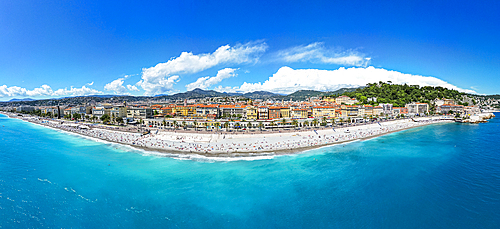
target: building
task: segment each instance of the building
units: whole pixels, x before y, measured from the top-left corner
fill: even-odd
[[[94,107],[92,110],[92,115],[99,118],[103,116],[105,114],[110,115],[110,113],[111,109],[106,109],[106,108],[102,106],[97,106],[99,107]]]
[[[246,109],[246,115],[247,119],[256,120],[258,117],[258,109],[256,107],[252,106],[247,106]]]
[[[211,104],[205,105],[201,104],[196,106],[196,116],[199,117],[212,118],[217,118],[219,114],[219,105],[217,104]]]
[[[346,96],[340,96],[336,98],[335,101],[338,104],[346,104],[350,103],[351,99],[350,97]]]
[[[34,107],[30,106],[20,106],[16,108],[16,111],[19,112],[32,112],[36,109]]]
[[[288,107],[281,107],[280,110],[280,117],[283,118],[289,118],[290,116],[290,108]]]
[[[173,113],[177,116],[188,117],[192,117],[196,115],[196,106],[191,105],[187,106],[188,105],[184,106],[176,106],[172,108],[172,113]]]
[[[464,114],[467,115],[471,115],[481,113],[480,109],[478,108],[480,107],[472,106],[465,106],[464,109]]]
[[[257,110],[258,114],[258,119],[269,119],[269,111],[268,107],[264,106],[259,106]]]
[[[308,118],[308,111],[307,109],[295,108],[297,109],[292,109],[291,112],[291,118],[297,119],[302,118]]]
[[[401,115],[408,115],[408,108],[404,107],[393,107],[393,114],[394,116]]]
[[[118,117],[124,118],[127,117],[127,108],[125,106],[121,105],[122,106],[117,106],[113,107],[110,111],[110,116],[113,117],[117,118]]]
[[[429,112],[429,105],[426,103],[409,103],[408,105],[407,103],[405,107],[408,109],[408,114],[410,115],[414,115],[418,114],[420,115],[425,114]]]
[[[281,107],[269,107],[269,115],[268,119],[277,119],[281,118]]]
[[[222,117],[246,117],[246,111],[245,109],[246,105],[219,105],[219,116]]]
[[[383,112],[381,112],[385,115],[392,115],[393,113],[393,104],[385,103],[387,104],[379,104],[379,106],[381,106],[383,110]]]
[[[452,99],[448,99],[442,98],[444,99],[435,99],[434,102],[435,106],[437,107],[445,104],[456,105],[455,101]]]
[[[335,118],[335,107],[333,106],[314,106],[316,107],[312,107],[312,116],[316,118],[320,118],[324,117],[331,118]]]
[[[464,113],[464,106],[462,105],[445,104],[440,106],[439,105],[436,109],[436,112],[439,113],[443,114],[447,114],[451,112],[454,113]]]
[[[358,108],[357,106],[349,105],[342,105],[341,108],[341,118],[345,119],[350,118],[354,118],[358,117]]]
[[[383,114],[383,108],[380,106],[375,106],[373,109],[373,115],[375,116],[379,116]]]
[[[126,111],[127,113],[127,119],[133,119],[131,120],[137,119],[141,119],[152,118],[153,116],[153,111],[151,108],[141,107],[128,107]]]
[[[371,105],[365,105],[363,106],[364,110],[364,115],[368,117],[373,116],[374,114],[374,107]]]

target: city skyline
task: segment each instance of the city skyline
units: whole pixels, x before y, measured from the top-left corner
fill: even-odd
[[[98,1],[80,3],[28,2],[0,2],[0,67],[0,102],[16,98],[53,98],[83,95],[109,94],[152,95],[178,93],[198,88],[223,92],[239,92],[264,91],[287,94],[301,89],[331,91],[344,87],[356,87],[380,81],[391,81],[396,84],[417,84],[423,86],[440,86],[476,94],[497,94],[498,75],[500,64],[496,55],[500,50],[496,42],[500,36],[498,11],[500,4],[492,1],[479,4],[449,2],[427,3],[377,3],[358,1],[343,3],[320,2],[308,3],[269,2],[257,4],[243,1],[212,4],[197,2],[102,3]]]

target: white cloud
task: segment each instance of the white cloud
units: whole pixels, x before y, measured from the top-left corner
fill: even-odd
[[[123,84],[125,79],[126,79],[130,76],[128,75],[127,75],[122,78],[119,78],[105,85],[104,88],[105,90],[114,92],[115,94],[122,95],[130,95],[129,91],[139,91],[139,89],[134,85],[128,85],[124,86]]]
[[[216,76],[214,77],[208,77],[210,76],[198,78],[195,82],[186,85],[187,90],[190,91],[197,88],[204,89],[205,89],[211,86],[220,82],[224,79],[236,76],[238,75],[234,72],[238,69],[228,68],[224,68],[226,69],[219,70]]]
[[[336,52],[332,50],[326,49],[321,41],[304,46],[298,46],[283,50],[278,52],[278,58],[283,60],[287,62],[307,62],[305,61],[328,64],[333,64],[351,66],[365,66],[372,58],[365,58],[363,54],[354,51]]]
[[[87,86],[83,86],[80,88],[74,88],[72,85],[70,89],[59,89],[53,92],[52,96],[82,96],[99,94],[103,94],[104,93],[95,89],[85,87]]]
[[[90,82],[92,83],[88,83],[85,85],[92,86],[94,83],[94,81]]]
[[[145,91],[145,95],[154,95],[168,93],[172,91],[173,89],[173,85],[180,80],[178,75],[173,75],[175,76],[167,77],[163,77],[152,79],[144,79],[138,82],[137,85],[141,86]]]
[[[179,57],[173,58],[164,63],[160,63],[153,67],[142,69],[142,80],[137,84],[145,90],[145,94],[150,95],[163,93],[171,91],[173,84],[178,80],[179,76],[173,74],[186,73],[194,73],[202,71],[220,64],[229,63],[233,63],[238,64],[256,62],[261,54],[267,49],[267,44],[263,42],[251,42],[244,44],[240,44],[233,47],[226,45],[220,47],[212,53],[206,53],[195,55],[190,52],[182,52]]]
[[[360,68],[355,67],[347,68],[342,67],[336,70],[300,69],[294,69],[285,66],[280,68],[276,73],[263,83],[250,83],[244,82],[239,88],[229,88],[219,87],[215,89],[219,91],[236,92],[267,91],[286,94],[292,93],[298,90],[308,90],[331,91],[346,87],[356,87],[363,86],[369,83],[373,83],[381,81],[385,82],[390,81],[395,84],[402,84],[426,86],[439,86],[468,93],[476,93],[475,91],[467,89],[462,89],[444,81],[434,77],[408,74],[374,67]]]
[[[139,90],[136,86],[132,85],[127,85],[127,89],[131,91],[139,91]]]
[[[104,86],[104,89],[108,91],[112,91],[116,94],[127,94],[128,92],[127,88],[124,85],[123,87],[124,79],[126,78],[119,78],[109,83]]]
[[[41,87],[30,90],[16,86],[7,87],[7,85],[2,85],[0,88],[0,97],[15,97],[13,96],[30,97],[59,96],[82,96],[87,95],[102,94],[102,92],[91,88],[87,88],[85,85],[80,88],[76,88],[72,87],[69,89],[60,89],[53,91],[51,87],[47,85],[42,85]]]

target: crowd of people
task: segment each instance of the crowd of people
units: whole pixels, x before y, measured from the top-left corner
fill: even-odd
[[[215,132],[217,133],[197,133],[162,131],[160,130],[152,131],[146,134],[99,127],[101,126],[59,120],[53,121],[36,117],[23,117],[24,120],[43,125],[103,140],[162,151],[204,154],[215,154],[273,152],[283,150],[293,150],[306,147],[314,147],[350,141],[360,139],[367,138],[400,130],[442,121],[441,119],[434,119],[430,118],[421,120],[417,122],[410,119],[348,127],[323,129],[291,132],[257,133],[246,135],[231,133]]]

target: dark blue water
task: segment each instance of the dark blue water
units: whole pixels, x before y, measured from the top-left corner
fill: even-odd
[[[100,143],[17,120],[0,115],[0,228],[265,228],[500,228],[500,124],[499,117],[481,125],[441,124],[417,128],[369,140],[319,149],[298,155],[277,157],[269,160],[218,162],[205,162],[159,157],[112,144]]]

